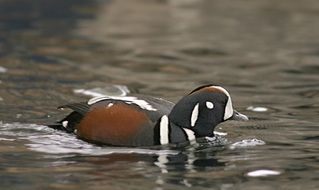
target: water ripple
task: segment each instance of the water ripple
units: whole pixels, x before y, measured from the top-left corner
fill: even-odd
[[[0,125],[0,129],[1,141],[11,141],[20,140],[28,140],[25,144],[28,149],[39,152],[51,154],[74,154],[74,153],[86,155],[97,155],[120,154],[133,154],[131,153],[139,154],[162,155],[174,155],[179,153],[178,151],[161,149],[161,150],[142,148],[127,148],[104,147],[93,145],[81,140],[76,138],[73,134],[69,134],[51,129],[46,126],[39,125],[33,124],[28,124],[14,123],[10,124],[6,123]]]

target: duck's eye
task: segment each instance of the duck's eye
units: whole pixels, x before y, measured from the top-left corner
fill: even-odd
[[[206,107],[209,109],[213,109],[214,108],[214,104],[212,102],[208,101],[206,103]]]

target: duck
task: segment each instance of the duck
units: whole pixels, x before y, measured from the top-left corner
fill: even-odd
[[[138,147],[185,143],[186,142],[193,142],[202,137],[213,137],[215,127],[219,124],[228,120],[246,121],[249,117],[240,113],[233,108],[232,101],[230,95],[226,89],[217,85],[208,84],[198,87],[183,97],[175,104],[169,101],[159,98],[147,96],[126,96],[122,97],[104,96],[93,98],[86,102],[72,103],[60,106],[59,109],[69,109],[73,111],[61,120],[48,126],[51,128],[75,134],[77,138],[81,139],[90,143],[113,146]]]

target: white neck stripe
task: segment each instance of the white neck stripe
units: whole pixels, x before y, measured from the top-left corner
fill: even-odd
[[[194,131],[191,130],[186,128],[182,128],[186,134],[187,136],[188,141],[192,141],[192,140],[196,139]]]

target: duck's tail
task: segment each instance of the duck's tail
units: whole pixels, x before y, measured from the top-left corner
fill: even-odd
[[[79,113],[74,111],[75,112],[70,113],[70,114],[60,121],[53,124],[46,125],[49,127],[56,130],[60,130],[69,133],[74,133],[77,125],[79,123],[83,116]]]
[[[58,107],[58,109],[62,109],[67,108],[73,110],[70,114],[60,121],[53,124],[46,125],[49,127],[58,130],[64,131],[68,133],[74,133],[77,125],[81,120],[82,119],[84,114],[89,111],[89,105],[85,102],[81,102],[79,103],[73,103],[65,105]]]

